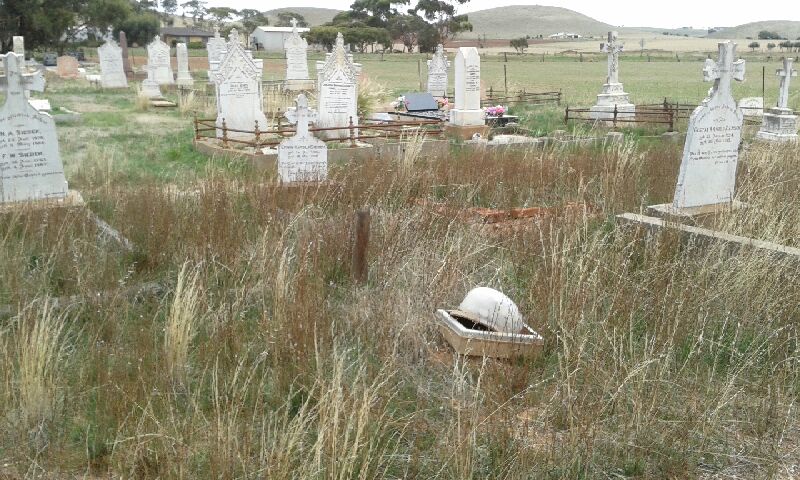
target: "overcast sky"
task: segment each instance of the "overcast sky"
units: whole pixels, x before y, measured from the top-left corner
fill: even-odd
[[[645,0],[551,0],[545,2],[534,2],[522,0],[471,0],[468,4],[460,8],[459,13],[510,5],[531,5],[542,4],[567,8],[577,11],[598,20],[612,25],[633,27],[637,26],[670,28],[688,26],[703,28],[711,26],[734,26],[751,22],[769,20],[791,20],[800,21],[800,2],[796,0],[770,0],[762,4],[754,4],[740,0],[719,1],[715,0],[675,0],[658,2]],[[238,9],[247,8],[262,10],[285,7],[317,7],[343,9],[348,9],[353,0],[266,0],[208,0],[209,6],[227,6]]]

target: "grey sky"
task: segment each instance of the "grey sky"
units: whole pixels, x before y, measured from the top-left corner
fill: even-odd
[[[549,0],[543,4],[572,9],[601,21],[618,26],[678,27],[689,26],[700,28],[712,26],[734,26],[751,22],[769,20],[791,20],[800,21],[800,7],[797,0],[771,0],[761,6],[755,6],[744,1],[676,0],[661,2],[642,0],[621,0],[609,1],[587,0]],[[353,0],[261,0],[209,0],[209,6],[227,6],[238,9],[251,8],[262,10],[285,7],[317,7],[343,9],[347,9]],[[534,5],[542,3],[522,0],[472,0],[458,12],[467,14],[471,11],[509,5]]]

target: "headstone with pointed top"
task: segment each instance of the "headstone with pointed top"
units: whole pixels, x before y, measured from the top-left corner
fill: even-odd
[[[227,131],[228,138],[241,139],[252,139],[257,123],[260,130],[265,130],[269,127],[262,109],[263,98],[262,89],[263,60],[253,58],[251,53],[247,51],[240,41],[238,32],[235,28],[230,34],[224,55],[217,70],[212,75],[212,80],[216,87],[217,105],[217,137],[224,136],[223,127],[242,132]]]
[[[148,66],[153,68],[153,80],[160,85],[170,85],[175,83],[171,62],[170,49],[168,45],[162,41],[159,35],[156,35],[153,41],[147,45],[148,62]]]
[[[770,109],[764,113],[762,126],[757,135],[758,138],[770,141],[789,142],[798,142],[798,117],[789,106],[789,97],[791,78],[797,76],[797,71],[793,67],[794,58],[788,57],[783,59],[783,68],[778,70],[776,74],[780,77],[780,82],[779,95],[776,107]]]
[[[744,81],[745,69],[745,60],[736,60],[736,44],[728,41],[719,43],[719,57],[717,61],[707,59],[703,72],[705,81],[714,82],[708,96],[690,117],[680,170],[673,203],[651,207],[654,212],[667,215],[686,216],[713,212],[734,206],[735,183],[743,121],[743,113],[732,96],[731,81]]]
[[[291,91],[306,90],[313,88],[313,81],[310,81],[307,57],[308,44],[306,40],[299,35],[297,28],[297,20],[292,17],[292,32],[285,42],[284,45],[286,60],[286,88]]]
[[[105,43],[97,49],[101,72],[101,84],[103,88],[128,88],[128,83],[125,72],[124,59],[122,49],[116,42],[113,37],[109,37]]]
[[[635,117],[635,105],[631,103],[629,96],[624,90],[623,84],[619,80],[619,55],[624,50],[624,46],[618,42],[617,32],[613,31],[608,33],[608,39],[606,43],[601,44],[601,51],[608,54],[607,80],[597,98],[597,103],[591,109],[589,117],[598,120],[612,120],[616,109],[618,119]]]
[[[0,109],[0,203],[65,198],[69,192],[58,147],[58,139],[54,120],[50,115],[37,111],[26,99],[22,68],[23,57],[10,53],[4,56],[8,81],[5,104]]]
[[[433,58],[427,62],[428,68],[428,73],[427,92],[436,97],[446,97],[448,86],[448,71],[450,64],[442,44],[439,44]]]
[[[343,35],[339,33],[332,53],[329,54],[324,62],[317,62],[318,86],[318,111],[319,119],[317,123],[317,128],[329,128],[338,127],[347,128],[352,120],[353,125],[358,125],[357,103],[358,99],[358,82],[361,71],[361,65],[352,62],[352,57],[345,49]],[[348,130],[333,130],[325,132],[325,136],[329,138],[343,137],[348,134]]]
[[[188,51],[186,43],[178,43],[176,46],[177,68],[177,77],[176,84],[183,86],[193,86],[193,80],[189,68],[189,62]]]
[[[472,126],[485,126],[485,114],[481,107],[481,74],[480,56],[476,47],[462,47],[458,49],[455,61],[455,105],[450,111],[450,123],[459,127]]]
[[[210,79],[213,73],[217,70],[227,48],[225,39],[220,36],[219,26],[215,26],[214,30],[215,32],[214,36],[209,39],[207,43],[207,48],[209,67],[208,73]]]
[[[309,131],[309,123],[315,122],[317,118],[316,112],[308,107],[306,95],[302,94],[297,97],[295,107],[288,109],[285,115],[289,122],[296,125],[296,135],[281,142],[278,148],[278,170],[281,181],[285,183],[300,182],[319,182],[327,179],[327,145],[322,141],[314,137]]]

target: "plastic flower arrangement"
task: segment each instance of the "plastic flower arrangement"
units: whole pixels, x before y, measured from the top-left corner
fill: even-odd
[[[436,99],[439,109],[446,109],[450,106],[448,98],[444,97],[441,97]]]
[[[506,107],[499,105],[495,106],[491,106],[484,109],[487,116],[494,117],[499,117],[504,115],[507,111]]]
[[[400,96],[394,101],[390,103],[390,106],[396,110],[394,111],[405,111],[407,108],[407,104],[406,100],[404,96]]]

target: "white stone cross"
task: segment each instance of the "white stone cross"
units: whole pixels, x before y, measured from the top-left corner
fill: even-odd
[[[793,58],[788,57],[783,59],[783,68],[778,70],[777,69],[777,74],[780,78],[780,88],[777,106],[780,109],[788,109],[789,95],[789,88],[792,77],[797,77],[797,70],[793,69]]]
[[[12,92],[12,82],[19,82],[25,93],[25,97],[29,97],[29,91],[44,92],[46,84],[45,78],[42,70],[38,70],[32,73],[24,73],[22,67],[24,64],[24,57],[17,55],[18,62],[15,62],[16,70],[12,71],[6,63],[6,79],[4,83],[0,85],[0,91]],[[15,53],[9,51],[9,55]],[[9,57],[5,57],[7,62]]]
[[[734,61],[736,54],[736,44],[729,41],[719,43],[719,60],[706,59],[703,71],[704,77],[704,81],[711,82],[716,82],[712,88],[712,92],[717,91],[724,94],[730,94],[731,90],[731,80],[743,81],[745,77],[745,61],[741,59]]]
[[[608,54],[608,70],[607,83],[612,84],[619,83],[619,53],[624,50],[624,45],[618,43],[617,41],[618,35],[616,31],[608,32],[608,42],[601,44],[601,51]]]
[[[294,17],[291,18],[291,23],[293,30],[295,30],[296,32],[298,21],[297,23],[297,19]]]
[[[296,107],[289,108],[285,114],[285,116],[291,124],[297,124],[296,134],[295,136],[299,138],[304,138],[309,136],[309,123],[314,123],[317,119],[317,112],[309,108],[307,98],[304,94],[300,94],[296,100]]]
[[[25,112],[27,101],[27,88],[35,87],[39,84],[28,79],[23,73],[20,64],[25,62],[23,57],[10,51],[5,57],[4,62],[5,64],[7,83],[4,88],[7,92],[6,104],[9,110],[12,114]],[[40,71],[38,77],[43,78]],[[35,91],[43,91],[43,89]]]

